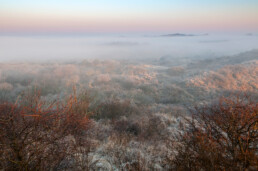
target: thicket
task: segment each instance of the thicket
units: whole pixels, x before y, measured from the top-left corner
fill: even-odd
[[[220,102],[199,106],[190,111],[193,118],[185,116],[184,122],[179,121],[177,117],[171,117],[164,113],[149,114],[145,113],[140,115],[138,110],[128,101],[109,100],[98,106],[98,110],[90,110],[91,99],[85,94],[76,97],[76,92],[65,101],[46,102],[42,101],[38,92],[34,93],[22,96],[21,100],[14,103],[4,102],[0,104],[0,169],[9,170],[95,170],[101,167],[114,168],[125,170],[245,170],[257,170],[258,162],[258,103],[249,98],[240,96],[232,96],[228,98],[221,98]]]
[[[219,103],[195,108],[192,112],[192,119],[187,119],[186,127],[181,134],[177,137],[178,143],[176,148],[177,154],[172,161],[176,170],[258,170],[258,164],[258,103],[245,96],[246,97],[237,96],[227,98],[221,98]]]
[[[77,154],[84,154],[86,157],[90,150],[90,145],[87,136],[87,132],[92,125],[92,122],[89,118],[88,114],[84,109],[88,108],[86,103],[77,101],[76,96],[71,96],[65,103],[57,102],[49,104],[40,100],[40,95],[36,92],[35,94],[28,96],[24,96],[21,102],[11,103],[0,103],[0,169],[9,170],[45,170],[82,169],[87,166],[87,160],[81,163],[82,157],[77,156]]]

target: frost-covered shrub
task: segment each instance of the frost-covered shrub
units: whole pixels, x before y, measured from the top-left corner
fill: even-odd
[[[99,108],[97,112],[93,117],[97,119],[117,119],[121,117],[122,116],[129,116],[135,114],[139,113],[138,112],[137,108],[130,102],[132,101],[127,100],[123,101],[116,99],[110,99],[100,104],[98,108]]]
[[[13,89],[13,85],[9,83],[5,82],[4,83],[0,83],[0,91],[11,91]]]
[[[168,104],[171,103],[171,104],[175,103],[186,102],[191,101],[193,97],[188,91],[181,87],[174,85],[170,85],[172,86],[167,86],[161,89],[159,93],[160,93],[158,101],[160,103]]]
[[[170,76],[180,76],[184,74],[185,72],[184,68],[182,67],[170,67],[172,68],[167,69],[167,74]]]
[[[35,76],[34,75],[30,73],[12,70],[12,71],[7,72],[5,75],[5,81],[11,84],[19,84],[23,86],[28,86],[35,78]]]
[[[135,122],[132,120],[130,120],[125,117],[122,118],[118,120],[116,120],[112,123],[113,127],[114,130],[121,134],[131,134],[136,136],[140,134],[141,132],[141,128],[139,123]]]

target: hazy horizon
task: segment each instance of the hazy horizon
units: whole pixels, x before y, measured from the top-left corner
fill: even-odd
[[[104,59],[133,59],[158,58],[168,55],[175,57],[203,57],[207,56],[212,57],[236,54],[242,52],[258,48],[258,1],[252,0],[230,0],[226,1],[220,0],[215,1],[197,0],[187,1],[169,0],[162,0],[158,1],[150,0],[140,0],[124,1],[112,0],[108,1],[102,0],[90,1],[72,0],[47,0],[43,1],[27,0],[20,1],[16,0],[0,0],[0,61],[33,61],[78,60],[99,58]],[[186,36],[160,36],[174,33],[186,34]],[[192,34],[197,36],[187,36]]]
[[[29,61],[63,61],[91,59],[97,58],[100,59],[126,59],[133,60],[149,58],[150,59],[156,59],[168,55],[173,57],[204,58],[209,58],[236,54],[254,49],[258,49],[258,36],[254,35],[250,36],[244,34],[234,35],[222,35],[218,34],[214,35],[186,36],[180,37],[159,36],[163,33],[158,34],[142,35],[118,35],[95,35],[75,36],[71,35],[67,36],[56,36],[52,35],[46,36],[0,36],[0,62]]]

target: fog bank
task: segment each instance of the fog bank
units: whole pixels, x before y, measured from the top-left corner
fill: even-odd
[[[237,53],[258,48],[258,36],[254,35],[250,36],[244,35],[235,36],[215,35],[185,36],[179,37],[168,37],[157,35],[153,36],[80,36],[32,36],[0,36],[0,61],[4,62],[9,61],[38,61],[61,60],[72,60],[93,59],[97,58],[104,59],[133,59],[158,58],[165,55],[169,55],[175,57],[212,57],[237,54]]]

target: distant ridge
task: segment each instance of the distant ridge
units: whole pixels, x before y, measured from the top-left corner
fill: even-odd
[[[254,34],[252,33],[247,33],[244,35],[249,36],[254,36]]]
[[[199,35],[189,34],[175,33],[174,34],[170,34],[160,35],[163,37],[184,37],[197,36],[206,36],[209,34],[206,34],[208,33]]]

